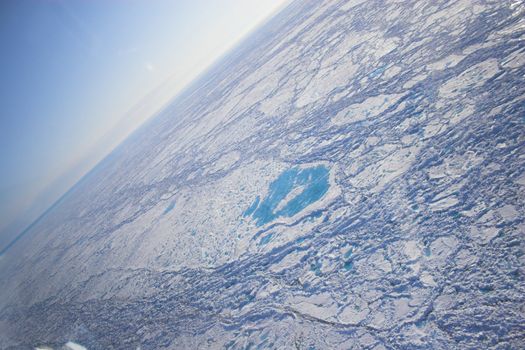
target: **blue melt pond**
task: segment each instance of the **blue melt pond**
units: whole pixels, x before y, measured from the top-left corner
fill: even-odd
[[[244,212],[243,216],[245,217],[250,215],[254,212],[258,205],[260,200],[260,198],[258,195],[255,200],[249,208]]]
[[[262,238],[261,239],[259,243],[259,245],[264,245],[270,242],[271,238],[272,238],[273,234],[268,234],[268,235]]]
[[[275,180],[270,184],[268,194],[261,202],[259,195],[244,213],[243,216],[251,216],[255,221],[257,226],[261,226],[279,217],[291,217],[298,213],[311,204],[322,198],[328,190],[329,186],[329,170],[325,167],[321,165],[319,166],[303,169],[297,168],[293,168],[285,171]],[[283,200],[287,199],[288,195],[295,190],[300,190],[298,194],[287,201],[284,205],[280,205]]]
[[[176,201],[172,201],[164,211],[163,215],[164,214],[167,214],[169,212],[174,208],[176,203],[174,202]]]

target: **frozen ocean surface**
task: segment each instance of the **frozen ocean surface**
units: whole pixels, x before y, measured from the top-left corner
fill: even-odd
[[[62,348],[67,343],[95,349],[525,349],[525,5],[523,1],[300,1],[296,0],[193,83],[163,111],[136,132],[83,179],[1,256],[0,263],[0,349]]]

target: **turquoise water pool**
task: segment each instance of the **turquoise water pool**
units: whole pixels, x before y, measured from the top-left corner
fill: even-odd
[[[261,226],[279,217],[291,217],[298,213],[311,204],[322,198],[328,190],[329,186],[329,171],[325,166],[319,165],[320,166],[302,169],[295,167],[285,171],[275,180],[270,184],[267,196],[261,201],[259,195],[244,213],[244,217],[251,216],[255,221],[257,226]],[[296,191],[299,193],[290,199],[287,198],[292,191]],[[287,199],[288,201],[282,205],[281,202]]]

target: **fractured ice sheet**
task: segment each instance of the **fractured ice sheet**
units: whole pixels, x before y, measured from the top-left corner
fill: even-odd
[[[224,58],[102,162],[0,258],[0,349],[34,348],[46,344],[64,344],[72,339],[89,349],[522,349],[525,345],[525,269],[525,143],[524,1],[377,1],[294,1]]]

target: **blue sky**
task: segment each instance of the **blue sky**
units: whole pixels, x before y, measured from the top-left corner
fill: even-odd
[[[2,80],[0,87],[0,249],[43,211],[134,129],[150,116],[223,53],[284,4],[286,0],[220,0],[120,1],[22,1],[14,0],[0,2],[0,40],[2,47],[0,58],[0,73]]]

